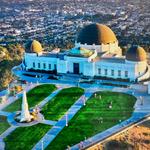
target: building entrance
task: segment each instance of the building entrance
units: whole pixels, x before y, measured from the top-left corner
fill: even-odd
[[[73,73],[75,74],[79,74],[79,63],[74,63],[73,66]]]

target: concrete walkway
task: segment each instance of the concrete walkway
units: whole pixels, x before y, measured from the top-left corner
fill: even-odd
[[[0,111],[0,115],[3,116],[4,116],[8,117],[11,113],[10,112]]]
[[[48,120],[44,120],[39,123],[41,123],[53,126],[56,125],[57,121]]]
[[[82,97],[82,95],[71,107],[67,112],[55,125],[55,126],[52,127],[44,136],[33,148],[32,150],[41,150],[41,147],[43,143],[43,147],[46,148],[53,140],[63,129],[66,125],[66,116],[68,121],[69,122],[75,115],[84,105]],[[84,95],[86,98],[86,100],[85,101],[89,99],[89,98],[94,93],[89,91],[89,90],[86,90],[84,94]]]
[[[16,122],[14,118],[15,118],[16,112],[13,112],[12,114],[11,112],[9,116],[7,116],[7,120],[8,122],[11,126],[20,127],[26,127],[35,125],[39,123],[39,121],[37,120],[31,121],[33,122],[26,123],[22,123]]]
[[[2,138],[0,138],[0,150],[4,150],[5,146],[5,144]]]

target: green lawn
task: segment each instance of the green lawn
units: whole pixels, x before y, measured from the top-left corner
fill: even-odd
[[[87,101],[86,106],[81,109],[70,122],[68,127],[65,127],[62,131],[47,148],[47,150],[62,150],[66,149],[67,145],[71,146],[78,143],[86,138],[90,137],[111,127],[119,123],[119,120],[125,120],[130,117],[133,111],[133,107],[136,100],[136,98],[130,95],[128,95],[121,93],[110,92],[106,91],[108,92],[98,92],[96,98],[93,96]],[[108,108],[111,102],[112,102],[112,109]],[[103,119],[103,123],[101,123],[101,116]],[[103,98],[99,99],[99,95],[103,96],[101,97]]]
[[[4,116],[0,116],[0,135],[11,126],[9,124],[7,121],[7,118]]]
[[[47,132],[51,127],[51,126],[43,124],[38,124],[33,126],[27,127],[20,127],[15,130],[9,135],[4,139],[6,145],[5,146],[5,150],[31,150],[34,146]]]
[[[27,93],[27,96],[29,107],[32,107],[36,105],[46,98],[48,96],[55,90],[56,90],[56,86],[51,84],[42,84],[44,85],[40,85],[31,90]],[[19,99],[13,103],[9,105],[9,106],[4,109],[4,111],[12,112],[17,111],[21,109],[22,98]]]
[[[42,114],[44,115],[45,119],[53,120],[57,120],[64,115],[66,111],[70,108],[81,95],[83,95],[84,91],[83,89],[76,87],[70,87],[72,88],[67,88],[62,90],[48,103],[44,106],[42,110]]]

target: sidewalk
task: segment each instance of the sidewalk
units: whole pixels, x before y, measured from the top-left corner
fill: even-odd
[[[0,111],[0,115],[3,116],[7,116],[7,117],[12,113],[10,112]]]

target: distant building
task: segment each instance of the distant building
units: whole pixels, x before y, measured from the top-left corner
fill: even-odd
[[[77,39],[75,43],[75,47],[65,52],[54,51],[50,52],[45,52],[39,42],[35,40],[31,43],[30,51],[26,52],[24,56],[24,60],[22,64],[23,68],[26,70],[46,72],[60,74],[75,74],[88,77],[104,78],[123,79],[127,79],[131,81],[140,81],[149,78],[150,74],[149,67],[147,63],[147,56],[145,51],[142,47],[138,46],[132,46],[127,52],[126,56],[122,56],[122,50],[118,45],[118,41],[115,35],[111,29],[105,25],[99,24],[91,24],[84,27],[79,33]]]

